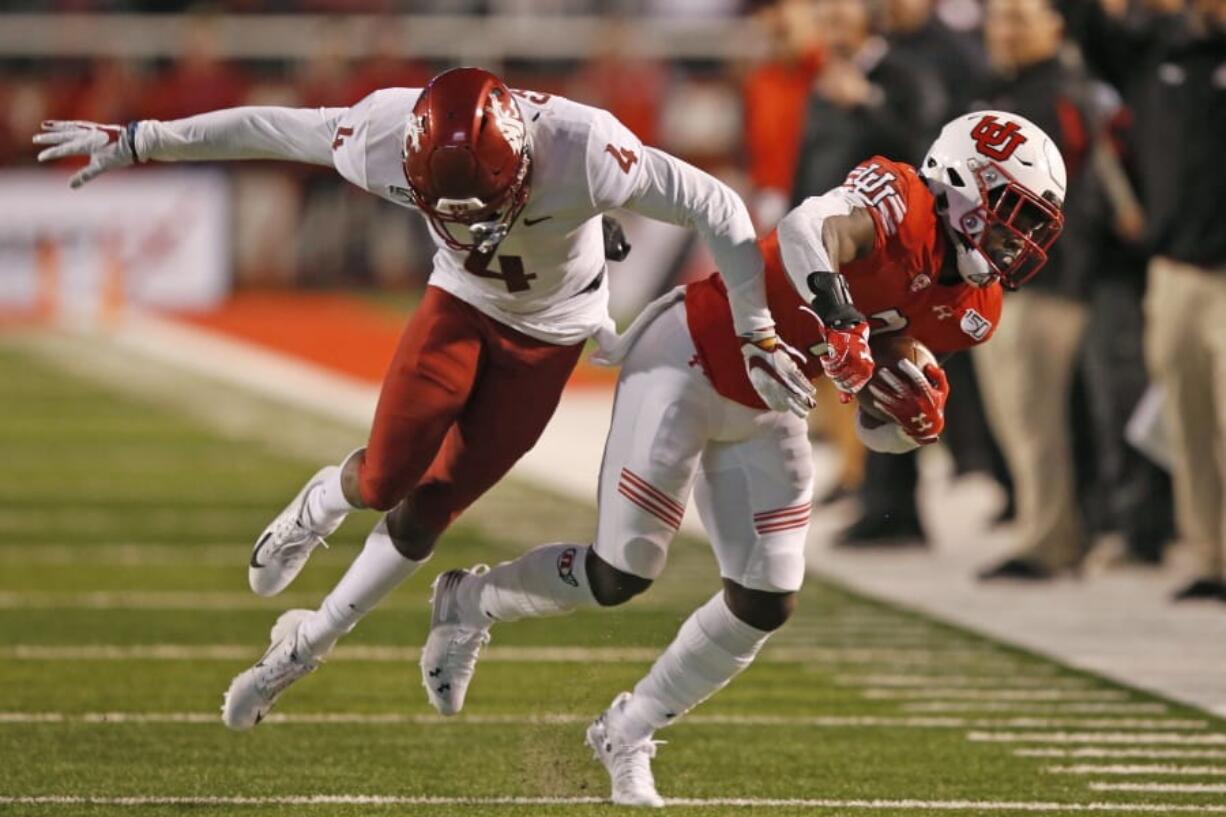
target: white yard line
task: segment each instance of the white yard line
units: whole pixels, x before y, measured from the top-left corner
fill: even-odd
[[[1194,734],[1175,732],[1013,732],[970,731],[966,736],[969,741],[975,742],[1057,744],[1080,744],[1186,745],[1191,746],[1218,745],[1226,746],[1226,733]]]
[[[1098,703],[1092,702],[1033,703],[1002,701],[922,701],[903,704],[900,710],[910,713],[939,713],[1004,712],[1016,714],[1128,714],[1132,715],[1149,714],[1154,715],[1166,713],[1169,709],[1168,705],[1160,702]]]
[[[1014,750],[1012,754],[1017,757],[1079,759],[1144,759],[1149,760],[1172,759],[1217,759],[1226,760],[1226,750],[1204,749],[1124,749],[1097,747],[1084,747],[1075,749],[1045,748],[1022,748]]]
[[[933,675],[905,674],[872,674],[868,675],[842,674],[834,676],[833,681],[837,685],[850,686],[908,689],[919,688],[983,688],[996,689],[1002,687],[1080,688],[1085,688],[1093,682],[1082,678],[1057,675],[1054,669],[1046,674],[1041,671],[1027,675],[1006,674],[982,675],[937,674]]]
[[[1054,774],[1085,775],[1106,775],[1139,776],[1151,775],[1160,776],[1226,776],[1226,766],[1181,766],[1165,764],[1074,764],[1072,765],[1046,767],[1043,771]]]
[[[1169,793],[1202,794],[1226,794],[1226,783],[1221,784],[1215,783],[1123,783],[1099,781],[1089,783],[1089,789],[1096,791]]]
[[[267,645],[245,644],[51,645],[28,644],[0,646],[0,660],[63,661],[117,661],[140,660],[190,661],[241,661],[256,658]],[[660,655],[660,649],[655,647],[608,647],[528,646],[518,647],[496,646],[483,649],[482,662],[519,662],[600,663],[652,662]],[[389,645],[341,645],[331,654],[331,660],[346,660],[385,663],[413,663],[420,657],[420,648]],[[756,661],[767,663],[820,663],[840,660],[843,651],[835,649],[773,646],[769,644]]]
[[[1033,701],[1107,702],[1127,700],[1131,694],[1124,690],[1104,689],[1067,689],[1005,688],[989,689],[934,687],[913,689],[883,688],[869,688],[861,690],[862,697],[872,700],[909,700],[942,699],[965,701]]]
[[[50,795],[46,796],[0,796],[0,805],[45,805],[166,806],[271,805],[303,806],[322,805],[488,806],[565,806],[607,804],[607,799],[592,797],[456,797],[434,796],[357,795],[216,796],[170,796],[148,795],[118,797]],[[1051,813],[1087,812],[1135,813],[1226,813],[1226,804],[1134,804],[1105,802],[1071,803],[1040,801],[949,800],[933,801],[914,799],[849,800],[808,798],[667,798],[668,805],[707,808],[809,808],[817,809],[947,811],[1001,811]]]
[[[838,728],[865,728],[869,727],[933,729],[1000,728],[1095,728],[1099,726],[1114,728],[1156,729],[1204,728],[1204,722],[1167,720],[1141,721],[1092,721],[1026,718],[992,720],[945,717],[731,715],[694,715],[682,721],[689,725]],[[592,715],[585,713],[478,714],[449,717],[395,712],[373,713],[325,713],[287,713],[270,715],[264,722],[290,724],[381,724],[385,723],[430,724],[455,723],[521,725],[576,724],[589,722]],[[220,717],[214,712],[138,712],[116,711],[79,713],[17,712],[0,713],[0,722],[11,723],[72,722],[101,723],[217,723]],[[1196,735],[1183,735],[1190,740]]]
[[[218,644],[192,645],[174,644],[126,645],[29,645],[0,646],[0,660],[100,661],[147,660],[245,660],[259,655],[266,645]],[[630,661],[655,661],[661,650],[655,647],[539,647],[491,647],[482,652],[482,660],[506,661],[580,663],[616,663]],[[889,658],[902,659],[898,654],[864,649],[791,646],[768,644],[757,660],[770,663],[837,664],[869,663]],[[419,648],[388,645],[340,645],[331,658],[375,662],[414,662],[420,655]],[[942,652],[927,656],[915,655],[916,661],[939,662]]]

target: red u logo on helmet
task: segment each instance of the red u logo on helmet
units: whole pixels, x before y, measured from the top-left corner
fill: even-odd
[[[1020,125],[1015,122],[998,122],[994,115],[984,115],[971,131],[971,136],[979,153],[991,159],[1002,161],[1008,160],[1020,145],[1028,140],[1022,133]]]

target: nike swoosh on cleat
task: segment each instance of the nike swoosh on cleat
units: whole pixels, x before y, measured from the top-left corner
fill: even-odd
[[[529,227],[553,218],[552,214],[542,217],[533,219],[525,217],[523,221],[525,227]]]
[[[265,533],[257,543],[252,553],[250,561],[250,566],[257,569],[262,568],[266,565],[259,563],[258,558],[261,548],[269,540],[271,533]]]

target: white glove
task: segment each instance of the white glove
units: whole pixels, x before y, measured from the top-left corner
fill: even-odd
[[[70,188],[77,188],[105,171],[131,165],[136,161],[134,141],[135,137],[135,122],[128,126],[106,125],[85,121],[71,121],[51,120],[42,122],[43,132],[32,137],[35,145],[52,145],[38,153],[38,161],[45,162],[71,156],[88,156],[90,160],[88,165],[70,178]]]
[[[760,398],[770,409],[781,412],[789,411],[802,418],[815,406],[815,388],[797,365],[788,352],[785,344],[780,343],[775,335],[769,334],[755,339],[743,336],[741,349],[750,381]]]

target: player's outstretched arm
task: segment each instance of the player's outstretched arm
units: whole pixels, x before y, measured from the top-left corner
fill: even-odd
[[[735,330],[742,341],[742,351],[750,381],[766,406],[803,416],[815,406],[814,388],[788,350],[775,336],[774,321],[767,306],[763,276],[764,265],[749,212],[738,195],[721,181],[659,150],[645,148],[642,171],[637,189],[624,206],[650,218],[693,228],[707,242],[726,285]]]
[[[777,227],[781,255],[789,278],[799,294],[810,301],[814,312],[824,326],[825,349],[821,356],[822,368],[837,388],[849,395],[862,389],[872,376],[874,365],[868,346],[869,327],[864,316],[855,306],[846,280],[840,271],[841,265],[872,252],[876,237],[874,224],[867,211],[854,206],[836,191],[807,199],[784,218]]]
[[[265,106],[252,106],[221,110],[173,121],[143,120],[120,125],[75,120],[71,121],[51,120],[42,123],[42,131],[33,137],[33,143],[44,147],[37,157],[40,163],[75,156],[89,157],[89,164],[70,178],[70,186],[75,189],[106,171],[145,161],[196,161],[262,159],[285,160],[331,166],[331,145],[337,121],[346,108],[299,109]]]

